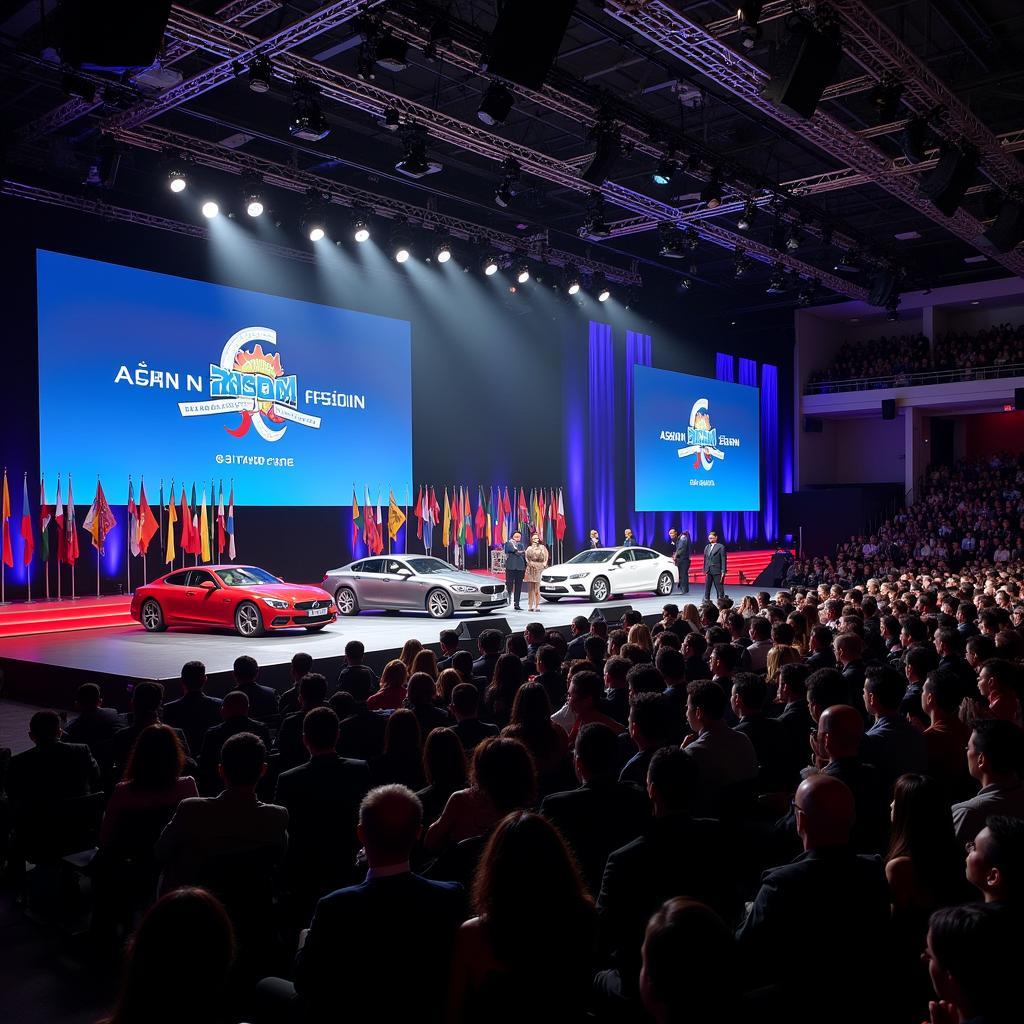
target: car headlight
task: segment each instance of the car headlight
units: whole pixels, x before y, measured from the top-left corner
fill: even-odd
[[[264,597],[263,601],[269,606],[276,609],[287,609],[289,606],[287,601],[272,598]]]
[[[584,578],[591,574],[588,572],[582,572],[569,575],[568,579],[572,580]]]
[[[479,588],[471,585],[461,585],[457,584],[452,586],[451,588],[454,592],[461,593],[474,593],[478,592]]]

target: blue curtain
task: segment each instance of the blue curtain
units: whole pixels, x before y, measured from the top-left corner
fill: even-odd
[[[735,358],[731,355],[719,352],[716,356],[716,376],[718,380],[735,383]],[[721,512],[723,537],[727,544],[732,544],[738,539],[739,527],[739,513],[734,511],[725,511]],[[707,519],[708,530],[712,529],[712,517],[709,513]]]
[[[626,407],[626,486],[630,488],[630,507],[635,499],[633,425],[634,369],[635,365],[652,366],[651,336],[627,330],[626,337],[626,391],[625,395]],[[639,543],[651,546],[656,543],[655,528],[655,513],[651,512],[643,513],[634,511],[630,518],[630,525]]]
[[[778,367],[770,364],[762,364],[761,377],[762,458],[764,469],[763,527],[765,540],[771,545],[778,541],[779,462]]]
[[[610,325],[591,321],[589,330],[588,421],[588,437],[587,456],[591,487],[589,518],[584,530],[596,528],[603,544],[615,543],[618,538],[615,527],[615,476],[614,472],[615,436],[615,398],[612,329]]]
[[[758,382],[757,361],[740,357],[739,362],[739,384],[757,387]],[[744,511],[742,515],[744,539],[748,542],[755,542],[758,538],[758,516],[757,511]]]

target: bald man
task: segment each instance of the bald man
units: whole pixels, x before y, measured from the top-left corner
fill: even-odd
[[[801,1022],[820,1021],[821,1008],[827,1005],[830,1024],[845,1024],[866,1019],[871,999],[878,995],[864,979],[877,978],[879,945],[887,930],[890,911],[888,890],[880,857],[858,855],[849,842],[855,819],[855,798],[847,785],[822,771],[801,782],[794,800],[795,826],[805,851],[788,864],[766,872],[747,919],[736,934],[746,970],[744,981],[751,986],[777,984],[790,1010],[787,1020]]]

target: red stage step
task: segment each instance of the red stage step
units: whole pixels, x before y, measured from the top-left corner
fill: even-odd
[[[117,627],[134,624],[130,614],[131,596],[118,596],[55,600],[35,600],[31,602],[21,602],[0,606],[0,637],[23,636],[33,634]]]

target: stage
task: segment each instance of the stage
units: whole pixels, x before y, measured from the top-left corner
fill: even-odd
[[[167,684],[169,698],[176,696],[180,668],[187,660],[202,660],[208,669],[210,693],[220,696],[231,688],[231,663],[242,654],[254,655],[261,667],[261,681],[280,690],[290,685],[289,662],[294,653],[306,651],[315,659],[316,669],[332,679],[342,667],[345,643],[357,638],[366,646],[368,664],[377,669],[396,654],[409,637],[436,647],[440,630],[453,627],[465,633],[461,645],[473,651],[480,631],[493,626],[506,633],[521,631],[529,621],[540,621],[550,628],[566,630],[571,619],[579,614],[589,617],[597,610],[616,620],[627,604],[655,622],[665,602],[700,604],[703,598],[703,583],[684,595],[674,594],[666,599],[648,594],[611,600],[602,604],[567,599],[555,604],[544,603],[540,612],[499,611],[489,616],[459,616],[445,620],[433,619],[426,614],[366,612],[351,618],[341,618],[316,635],[298,631],[246,640],[228,631],[215,632],[175,629],[162,633],[148,633],[139,625],[42,633],[0,639],[0,670],[3,674],[3,697],[34,704],[71,708],[76,687],[87,680],[101,683],[106,703],[124,709],[134,681],[157,680]],[[765,588],[728,584],[727,593],[736,601]]]

